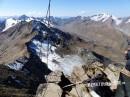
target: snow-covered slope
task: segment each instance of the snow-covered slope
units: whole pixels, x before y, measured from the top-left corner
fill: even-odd
[[[5,28],[2,30],[5,31],[11,27],[15,26],[16,24],[21,22],[22,21],[30,22],[30,21],[34,19],[32,17],[22,18],[15,18],[9,17],[11,18],[7,18],[5,22]]]
[[[10,19],[6,19],[5,26],[6,27],[2,30],[4,31],[17,24],[19,21],[12,18],[8,18]]]
[[[81,66],[85,64],[81,58],[80,56],[79,58],[79,56],[75,54],[71,55],[65,55],[61,57],[61,56],[56,53],[56,50],[57,48],[53,46],[49,43],[49,51],[47,50],[48,46],[47,48],[48,45],[46,41],[40,42],[41,41],[32,40],[32,44],[31,44],[30,48],[34,50],[39,57],[41,58],[42,62],[47,63],[48,63],[48,64],[48,68],[53,71],[59,70],[64,72],[64,74],[71,75],[71,74],[73,70],[73,68],[77,66],[77,67]],[[48,55],[48,62],[47,61],[47,53]]]

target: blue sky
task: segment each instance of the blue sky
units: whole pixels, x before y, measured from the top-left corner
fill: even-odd
[[[83,15],[87,16],[96,14],[101,13],[105,13],[112,14],[116,16],[122,17],[123,16],[130,16],[130,0],[52,0],[51,7],[51,15],[56,16],[74,16]],[[47,6],[48,4],[48,0],[0,0],[0,16],[9,16],[20,15],[24,14],[32,16],[44,16],[46,13]]]

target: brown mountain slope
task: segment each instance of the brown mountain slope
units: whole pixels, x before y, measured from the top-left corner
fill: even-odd
[[[106,56],[115,60],[122,60],[123,58],[123,52],[126,47],[127,47],[127,43],[126,39],[127,40],[123,33],[115,29],[112,25],[112,21],[110,18],[108,21],[104,22],[100,23],[102,22],[87,21],[83,21],[79,20],[71,22],[67,24],[57,27],[64,31],[69,32],[73,34],[77,34],[78,36],[83,37],[81,38],[87,41],[91,41],[96,45],[94,49],[96,52]]]
[[[34,37],[35,33],[33,32],[32,31],[32,23],[20,22],[22,23],[20,23],[4,32],[0,34],[0,64],[7,63],[11,62],[18,58],[22,56],[27,55],[27,50],[25,44],[27,42],[33,37]]]

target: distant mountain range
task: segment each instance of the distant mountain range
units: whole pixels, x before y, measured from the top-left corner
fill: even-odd
[[[78,22],[78,24],[81,23],[86,23],[88,25],[93,23],[94,24],[99,24],[97,25],[101,24],[105,24],[110,25],[117,29],[117,30],[121,31],[127,35],[130,36],[130,26],[129,28],[130,24],[130,17],[125,17],[119,18],[113,15],[103,14],[97,14],[99,15],[94,15],[85,17],[84,15],[84,17],[80,16],[67,18],[62,18],[52,17],[52,21],[54,25],[60,26],[64,26],[75,22]]]
[[[79,22],[81,23],[86,22],[87,24],[92,23],[99,23],[97,24],[101,23],[102,25],[102,23],[111,25],[117,29],[123,32],[127,35],[129,36],[130,35],[129,31],[130,33],[130,17],[125,17],[119,18],[113,15],[111,15],[103,13],[103,14],[94,15],[90,16],[85,16],[69,17],[64,18],[62,17],[55,17],[51,16],[51,20],[52,24],[53,25],[57,27],[62,26],[64,26],[71,23],[77,21],[75,22]],[[45,17],[31,17],[24,15],[20,16],[16,16],[12,17],[14,16],[8,17],[1,17],[0,20],[0,30],[1,32],[4,31],[22,21],[30,22],[28,21],[35,20],[40,21],[46,24],[46,20]]]

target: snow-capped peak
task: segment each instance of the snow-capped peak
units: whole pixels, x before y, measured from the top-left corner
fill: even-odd
[[[4,19],[5,21],[5,27],[2,31],[2,32],[10,28],[10,27],[14,26],[19,23],[23,21],[28,22],[33,21],[31,20],[39,21],[47,26],[48,24],[48,22],[46,18],[38,17],[31,17],[24,15],[22,15],[18,17],[9,17]],[[51,23],[50,22],[50,26],[53,27],[53,24]]]
[[[91,16],[91,18],[90,19],[94,21],[100,21],[105,22],[110,16],[111,18],[111,15],[103,13],[104,14],[100,14]]]
[[[29,21],[35,20],[31,17],[29,17],[25,15],[21,15],[23,16],[15,17],[9,17],[6,19],[5,20],[5,28],[2,30],[4,31],[8,29],[13,26],[14,26],[18,23],[22,21],[31,22]]]
[[[99,21],[104,22],[110,18],[114,21],[116,25],[117,25],[121,24],[123,20],[119,18],[116,17],[116,16],[103,13],[103,14],[94,15],[89,18],[94,21]]]
[[[31,17],[29,17],[25,15],[21,15],[18,19],[18,20],[23,21],[30,22],[31,20],[35,20]]]

